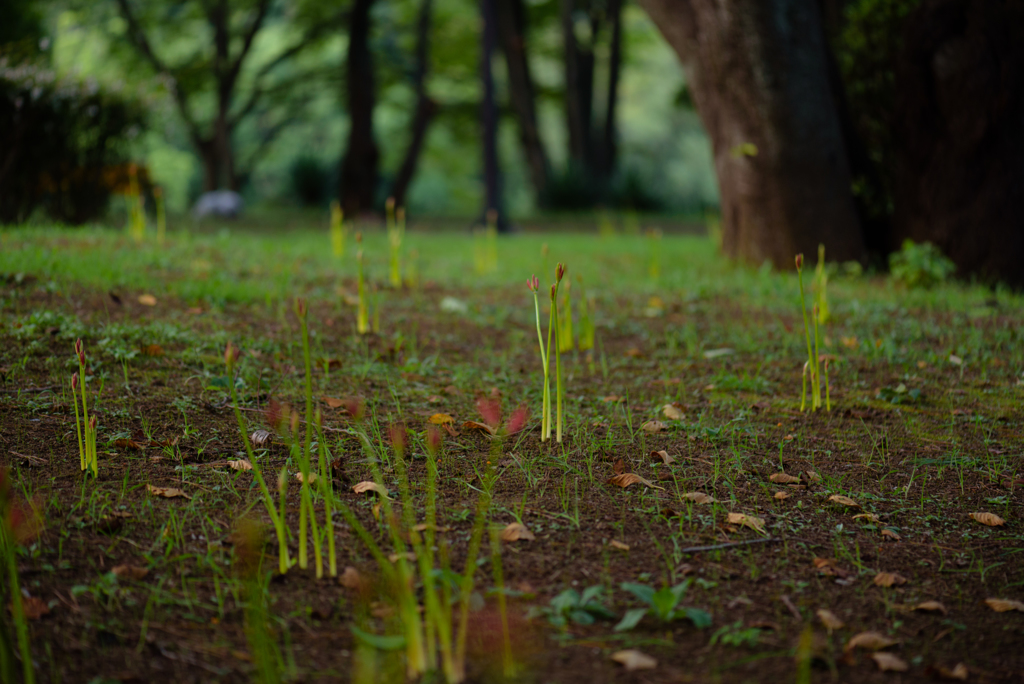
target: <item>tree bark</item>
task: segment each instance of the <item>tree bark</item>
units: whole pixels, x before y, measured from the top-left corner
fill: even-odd
[[[549,160],[539,132],[535,101],[535,92],[526,49],[526,9],[522,0],[496,0],[497,23],[508,72],[510,101],[517,120],[520,141],[537,199],[542,198],[546,190],[549,170]]]
[[[433,0],[422,0],[417,26],[416,71],[413,84],[417,95],[417,104],[412,121],[410,142],[401,165],[394,181],[391,194],[397,206],[405,206],[406,195],[415,173],[428,128],[438,109],[437,103],[429,97],[426,91],[426,78],[429,68],[430,51],[429,46],[430,29]]]
[[[493,211],[496,215],[498,229],[503,232],[508,228],[502,205],[500,170],[498,159],[497,144],[498,115],[495,99],[495,92],[492,63],[497,40],[495,0],[481,0],[481,11],[483,19],[483,26],[481,52],[481,77],[483,85],[483,97],[481,105],[481,116],[484,183],[485,187],[484,216],[489,217]]]
[[[609,55],[609,75],[604,125],[600,150],[599,171],[606,179],[613,174],[617,164],[617,135],[616,114],[619,82],[622,59],[622,10],[623,0],[608,0],[608,15],[611,31]]]
[[[1024,286],[1024,187],[1024,91],[1020,81],[1024,68],[1024,5],[1012,0],[927,0],[907,19],[902,50],[897,60],[894,138],[896,145],[894,248],[905,238],[936,243],[956,264],[960,274],[975,273],[986,279],[1001,279],[1016,287]]]
[[[722,207],[723,247],[727,255],[757,265],[768,259],[776,266],[792,268],[795,253],[815,254],[819,243],[824,243],[829,260],[862,260],[865,253],[862,231],[852,197],[850,173],[835,102],[830,91],[821,15],[816,0],[639,0],[681,60],[698,111],[712,141]]]
[[[580,53],[575,33],[575,20],[573,15],[575,10],[574,0],[560,0],[560,16],[564,50],[563,58],[564,64],[565,111],[569,143],[569,153],[570,163],[574,163],[582,168],[586,168],[588,142],[584,117],[584,106],[581,100],[581,81],[582,77],[580,59]]]
[[[341,168],[339,192],[343,209],[346,215],[354,217],[362,213],[373,211],[379,172],[379,149],[375,140],[373,128],[373,114],[375,106],[375,81],[373,60],[369,45],[371,26],[370,13],[375,0],[355,0],[350,17],[349,43],[346,67],[347,85],[347,99],[350,121],[348,141]]]

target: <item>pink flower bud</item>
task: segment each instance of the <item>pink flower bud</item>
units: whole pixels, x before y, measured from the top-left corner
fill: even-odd
[[[363,401],[357,397],[350,397],[345,400],[345,410],[351,417],[357,421],[361,421],[364,415],[365,407]]]
[[[301,318],[305,317],[307,312],[307,306],[305,298],[297,297],[295,303],[295,308],[297,316]]]
[[[560,283],[564,276],[568,268],[562,263],[558,263],[556,267],[556,282]]]
[[[79,376],[77,372],[74,372],[71,378],[71,387],[74,392],[77,389],[79,381]]]
[[[477,399],[476,406],[477,410],[483,418],[485,423],[496,429],[501,424],[501,401],[499,397],[492,396],[490,397],[481,397]]]
[[[226,346],[224,353],[224,358],[225,364],[230,368],[240,356],[238,350],[230,340]]]
[[[513,412],[509,419],[507,426],[507,433],[511,435],[520,431],[528,421],[529,417],[529,410],[527,406],[521,405]]]
[[[265,419],[269,425],[279,432],[283,422],[290,413],[290,409],[287,405],[281,404],[277,399],[271,399],[267,408],[264,412]]]
[[[97,420],[96,416],[92,416],[90,419],[90,429],[95,431],[97,424]]]
[[[431,454],[435,454],[441,447],[443,440],[443,435],[438,426],[432,424],[427,426],[426,437],[426,443],[428,450]]]
[[[554,302],[556,298],[556,284],[552,284],[550,288],[550,297],[552,302]]]
[[[802,253],[796,255],[795,260],[796,267],[798,271],[802,270],[804,258]]]
[[[536,293],[539,288],[539,281],[535,273],[531,278],[527,280],[527,284],[530,291]]]
[[[397,423],[390,426],[389,431],[389,438],[393,449],[400,454],[404,453],[407,443],[407,433],[404,424]]]

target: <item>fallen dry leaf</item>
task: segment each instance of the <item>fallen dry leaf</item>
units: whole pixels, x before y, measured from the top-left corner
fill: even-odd
[[[790,493],[785,491],[779,491],[775,493],[774,498],[777,500],[784,500],[790,496]]]
[[[662,412],[665,417],[671,420],[684,420],[685,415],[681,408],[675,404],[670,403],[663,406]]]
[[[980,523],[989,526],[1001,526],[1005,525],[1005,520],[995,514],[987,512],[973,512],[969,514],[971,518]]]
[[[611,540],[608,544],[612,547],[623,551],[629,551],[630,549],[629,545],[619,541],[615,540]]]
[[[160,487],[147,484],[147,491],[154,495],[166,498],[182,498],[191,499],[191,497],[181,489]]]
[[[703,504],[714,503],[716,500],[708,494],[701,492],[689,492],[681,495],[680,498],[698,504]]]
[[[815,484],[821,483],[822,479],[819,474],[812,470],[808,470],[803,473],[803,477],[805,477],[808,483]]]
[[[947,610],[941,602],[933,600],[929,600],[921,603],[914,607],[914,611],[937,612],[941,612],[943,615],[947,614]]]
[[[900,535],[894,531],[887,528],[881,530],[882,537],[897,542],[901,541]]]
[[[260,429],[253,432],[250,436],[250,440],[254,447],[260,447],[269,446],[272,441],[272,435],[269,431]]]
[[[844,651],[850,651],[855,648],[860,648],[868,650],[880,650],[899,643],[875,631],[866,631],[853,636],[844,647]]]
[[[484,423],[473,421],[467,421],[462,424],[462,431],[478,430],[493,436],[497,433],[496,429]]]
[[[880,518],[876,514],[872,513],[862,513],[862,514],[853,515],[853,519],[865,519],[871,523],[880,523]]]
[[[360,494],[372,491],[381,495],[387,498],[388,492],[387,488],[372,481],[362,481],[352,487],[353,493]]]
[[[657,661],[653,658],[637,650],[630,649],[616,652],[610,656],[612,660],[624,666],[627,671],[647,669],[654,669],[657,665]]]
[[[656,420],[646,422],[641,426],[643,430],[649,433],[659,433],[667,430],[668,426],[664,423]]]
[[[363,579],[361,575],[357,569],[351,566],[347,566],[338,580],[341,585],[350,589],[356,589],[361,586]]]
[[[153,357],[159,357],[164,355],[164,351],[161,345],[157,344],[144,345],[146,346],[141,347],[141,352],[144,356]]]
[[[926,673],[930,672],[931,674],[936,675],[941,679],[950,680],[967,681],[969,676],[969,671],[967,667],[964,663],[958,663],[955,667],[951,669],[943,667],[927,668]]]
[[[138,297],[138,302],[143,305],[148,306],[154,306],[157,304],[157,300],[154,295],[148,294],[143,294]]]
[[[454,419],[451,415],[444,413],[435,413],[428,419],[430,423],[438,425],[454,424]]]
[[[816,614],[824,627],[831,633],[834,630],[839,629],[845,626],[845,623],[840,619],[831,611],[827,609],[819,609]]]
[[[149,569],[127,564],[124,564],[113,567],[111,571],[116,577],[140,581],[146,578],[149,573]]]
[[[134,450],[136,451],[141,450],[141,446],[137,442],[133,441],[135,440],[122,438],[115,440],[114,444],[116,448],[124,450]]]
[[[534,534],[524,525],[518,522],[514,522],[505,527],[500,534],[501,541],[510,542],[522,540],[527,541],[533,541],[535,538]]]
[[[609,478],[605,483],[612,484],[624,488],[628,487],[633,484],[639,483],[653,489],[663,490],[663,488],[654,484],[642,477],[634,473],[622,473]]]
[[[237,459],[235,460],[228,460],[227,465],[232,469],[240,471],[251,471],[253,467],[251,463],[246,459]]]
[[[330,408],[335,409],[342,407],[345,403],[344,400],[332,397],[326,396],[322,399]]]
[[[884,587],[901,586],[907,582],[907,579],[897,573],[879,572],[875,577],[873,581],[876,586]]]
[[[764,526],[765,522],[764,519],[750,515],[739,513],[729,512],[727,522],[730,524],[745,526],[761,534],[767,534]]]
[[[842,495],[833,495],[826,499],[830,502],[838,503],[839,504],[850,507],[861,507],[857,502],[850,498]]]
[[[813,558],[813,564],[820,574],[826,576],[836,576],[842,578],[846,578],[852,575],[850,572],[841,567],[836,559],[830,559],[819,557]]]
[[[1015,611],[1024,612],[1024,605],[1021,601],[1008,599],[989,598],[985,600],[985,604],[989,606],[993,610],[997,612],[1002,612]]]
[[[293,475],[300,483],[305,483],[305,478],[302,472],[298,472]],[[319,476],[315,473],[310,473],[309,484],[314,484],[317,480]]]
[[[44,601],[37,597],[31,596],[22,598],[22,609],[25,617],[29,620],[36,620],[50,613],[50,608]]]
[[[800,482],[800,478],[792,476],[783,472],[774,473],[768,478],[771,482],[779,484],[792,484]]]
[[[609,403],[616,403],[622,401],[623,397],[616,395],[609,395],[602,398],[602,402]]]
[[[879,670],[883,671],[906,672],[909,668],[908,664],[903,660],[897,656],[890,653],[880,652],[872,654],[872,658],[878,666]]]
[[[411,562],[416,560],[416,555],[412,552],[407,552],[403,553],[393,553],[389,554],[388,559],[391,563],[395,563],[398,561],[403,559]]]
[[[668,452],[664,450],[658,451],[652,451],[650,455],[652,459],[657,460],[661,460],[665,465],[669,465],[677,461],[676,459],[668,454]]]

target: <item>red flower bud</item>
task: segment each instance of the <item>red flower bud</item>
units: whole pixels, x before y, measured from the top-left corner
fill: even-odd
[[[485,423],[496,429],[501,424],[501,401],[499,397],[481,397],[477,400],[476,405],[477,410],[483,418]]]
[[[269,425],[279,432],[284,421],[291,411],[289,407],[275,399],[271,399],[267,408],[264,412],[265,419]]]
[[[357,397],[350,397],[345,400],[345,410],[352,418],[358,421],[361,421],[364,415],[365,407],[363,401]]]
[[[556,267],[556,282],[560,283],[564,276],[567,270],[567,266],[559,262]]]
[[[554,302],[556,298],[556,284],[552,284],[550,288],[550,297],[552,302]]]
[[[224,353],[224,358],[225,364],[229,367],[231,367],[239,357],[239,352],[230,340],[226,346]]]
[[[530,291],[536,293],[539,288],[539,281],[535,273],[531,278],[527,280],[527,284]]]
[[[71,388],[74,392],[77,389],[79,381],[79,376],[77,372],[74,372],[71,378]]]
[[[295,308],[297,316],[301,318],[305,317],[307,312],[307,308],[306,299],[297,296],[295,303]]]
[[[404,453],[407,443],[407,433],[404,424],[397,423],[390,426],[389,431],[389,438],[393,449],[399,454]]]
[[[428,450],[431,454],[436,454],[443,442],[443,435],[438,426],[432,424],[427,426],[426,437],[426,443]]]
[[[802,253],[796,255],[795,260],[796,267],[798,271],[802,270],[804,257]]]
[[[507,433],[511,435],[520,431],[525,425],[529,418],[529,410],[527,406],[521,405],[511,415],[507,425]]]

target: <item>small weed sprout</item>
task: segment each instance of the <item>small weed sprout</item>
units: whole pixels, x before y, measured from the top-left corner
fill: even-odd
[[[559,353],[568,353],[574,349],[574,337],[571,298],[571,279],[566,281],[564,288],[565,292],[559,317],[560,325],[558,333],[559,345]]]
[[[344,225],[344,213],[338,200],[333,200],[330,206],[330,237],[333,256],[338,259],[344,258],[346,233]]]
[[[386,223],[389,248],[389,280],[392,287],[400,288],[402,284],[401,269],[401,250],[405,232],[405,209],[400,207],[396,209],[394,197],[389,197],[386,202]]]
[[[818,302],[813,303],[809,322],[802,277],[803,259],[803,254],[798,254],[795,258],[800,294],[800,306],[803,318],[808,359],[803,368],[803,378],[801,398],[801,412],[807,409],[807,396],[809,391],[811,398],[811,410],[815,411],[822,407],[821,384],[820,328],[819,326],[820,311]],[[823,296],[824,286],[817,288],[818,297]],[[811,326],[813,322],[813,345],[812,347]],[[819,253],[823,259],[824,251],[820,249]],[[830,411],[830,401],[825,408]],[[829,390],[826,386],[826,397]]]
[[[818,259],[815,274],[815,300],[818,307],[818,321],[820,325],[825,325],[829,319],[829,309],[827,299],[827,288],[828,276],[825,261],[825,246],[819,243],[818,252]]]
[[[83,341],[79,338],[75,343],[74,347],[79,363],[79,372],[72,375],[71,388],[75,405],[76,425],[80,454],[80,463],[82,471],[94,477],[98,477],[98,457],[96,443],[97,422],[95,416],[89,417],[87,402],[86,373],[86,360]],[[78,408],[78,396],[75,391],[80,385],[81,391],[81,399],[82,409],[80,414]]]
[[[549,325],[548,355],[550,359],[551,330],[555,330],[555,374],[556,396],[556,439],[557,443],[562,443],[563,413],[563,390],[560,357],[560,338],[558,304],[558,289],[567,269],[561,262],[556,265],[556,281],[551,290],[551,321]],[[550,421],[548,437],[550,439]]]
[[[164,247],[166,240],[166,211],[162,188],[163,187],[157,186],[153,188],[153,193],[155,205],[157,227],[157,242],[160,247]]]
[[[248,459],[264,500],[265,505],[275,530],[279,548],[279,573],[286,573],[291,564],[287,542],[287,531],[284,525],[286,498],[287,471],[283,468],[277,481],[280,500],[278,508],[264,478],[261,468],[252,448],[238,402],[234,379],[234,366],[238,356],[238,350],[229,342],[225,350],[224,358],[227,369],[229,390],[240,434]],[[280,417],[280,410],[271,412]]]
[[[366,288],[364,269],[364,259],[362,247],[362,234],[358,231],[354,237],[357,244],[356,262],[357,260],[357,283],[358,297],[357,320],[357,333],[363,335],[370,333],[369,307]]]
[[[497,270],[498,257],[497,240],[497,228],[498,212],[491,208],[486,215],[486,226],[474,230],[474,269],[477,275],[486,275]]]
[[[138,179],[138,168],[136,164],[129,165],[129,190],[128,194],[129,212],[129,222],[128,226],[130,234],[137,244],[141,244],[145,236],[146,223],[142,197],[140,191]]]
[[[263,535],[259,525],[252,521],[243,519],[238,522],[235,533],[237,541],[234,548],[235,560],[234,565],[244,588],[245,602],[245,617],[244,630],[255,665],[255,680],[261,684],[275,684],[281,681],[283,663],[280,651],[273,638],[267,606],[264,574],[262,570],[263,552]]]
[[[550,433],[551,410],[550,403],[550,367],[548,351],[550,347],[550,322],[549,326],[549,341],[546,349],[542,332],[538,293],[539,287],[539,279],[534,275],[526,282],[534,297],[536,320],[539,348],[543,371],[542,414],[542,441],[549,439]]]

